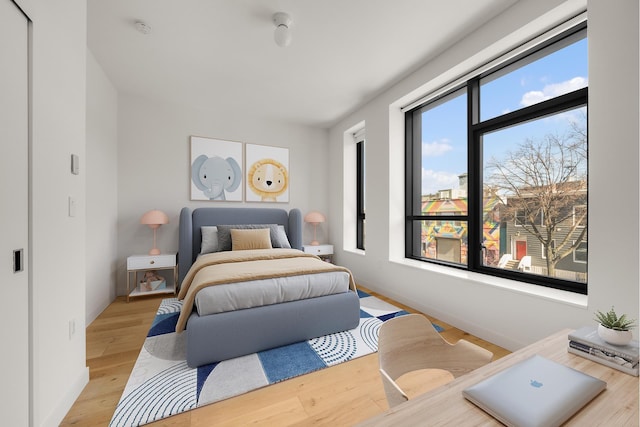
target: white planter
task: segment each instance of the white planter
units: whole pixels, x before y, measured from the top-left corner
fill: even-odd
[[[598,334],[602,339],[611,344],[623,346],[628,344],[632,339],[633,334],[630,330],[624,331],[615,330],[607,328],[600,324],[598,326]]]

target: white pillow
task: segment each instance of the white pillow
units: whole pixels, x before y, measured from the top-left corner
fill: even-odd
[[[210,253],[218,251],[218,230],[216,226],[202,226],[201,229],[202,238],[201,245],[201,249],[200,253],[203,254]]]
[[[277,228],[276,238],[277,242],[275,247],[286,248],[291,248],[290,244],[283,225],[278,225]]]

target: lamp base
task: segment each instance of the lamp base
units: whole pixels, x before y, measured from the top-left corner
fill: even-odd
[[[309,244],[313,246],[318,246],[319,244],[320,243],[316,240],[313,241]]]
[[[158,248],[154,248],[149,251],[149,255],[159,255],[161,253],[159,249]]]

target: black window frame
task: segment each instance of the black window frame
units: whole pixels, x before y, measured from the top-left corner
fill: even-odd
[[[365,212],[365,140],[363,139],[356,142],[356,245],[357,249],[365,250],[365,221],[366,217]]]
[[[483,222],[482,143],[482,136],[488,133],[556,114],[579,107],[586,107],[588,124],[588,87],[580,89],[495,117],[480,121],[480,82],[482,78],[512,66],[516,63],[545,55],[545,51],[554,45],[586,34],[587,23],[585,22],[539,45],[535,50],[526,52],[495,68],[473,77],[437,97],[405,111],[405,257],[411,259],[518,281],[583,294],[588,294],[588,283],[580,283],[546,276],[523,273],[506,269],[499,269],[483,265],[483,248],[481,239]],[[418,112],[430,105],[438,103],[462,90],[466,91],[467,99],[467,171],[468,177],[467,214],[447,215],[434,215],[414,214],[421,211],[415,204],[421,202],[420,174],[413,172],[421,170],[421,152],[419,136],[414,134],[417,124]],[[418,249],[421,245],[422,221],[467,221],[467,265],[414,255],[422,253]]]

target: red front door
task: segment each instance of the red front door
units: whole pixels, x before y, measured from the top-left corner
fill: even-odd
[[[525,241],[520,240],[515,242],[516,244],[516,260],[520,260],[525,256],[527,255],[527,242]]]

